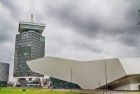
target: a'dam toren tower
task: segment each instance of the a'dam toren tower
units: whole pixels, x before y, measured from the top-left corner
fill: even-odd
[[[29,22],[22,22],[24,21],[19,22],[19,26],[18,29],[19,34],[16,35],[15,49],[14,64],[14,77],[25,77],[32,76],[36,77],[40,77],[44,76],[38,73],[32,72],[26,63],[26,61],[35,59],[44,57],[45,55],[45,37],[43,36],[42,35],[43,30],[44,32],[45,24],[37,23],[33,22],[33,15],[31,15],[31,21]]]

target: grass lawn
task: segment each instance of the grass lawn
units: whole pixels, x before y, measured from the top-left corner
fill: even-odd
[[[24,88],[1,88],[0,90],[0,94],[86,94],[84,93],[71,92],[65,91],[58,91],[47,89],[32,88],[26,88],[26,91],[23,91]],[[121,92],[123,93],[118,93],[121,94],[140,94],[140,92]],[[96,94],[94,93],[85,93],[88,94]],[[101,93],[96,93],[99,94],[103,94]],[[118,94],[116,93],[111,93],[114,94]]]
[[[56,91],[47,89],[43,89],[31,88],[26,88],[26,91],[23,91],[23,88],[1,88],[0,90],[0,94],[78,94],[80,93],[72,92],[68,92]]]

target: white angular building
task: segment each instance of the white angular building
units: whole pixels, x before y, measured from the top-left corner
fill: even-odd
[[[91,61],[80,61],[65,59],[53,57],[46,57],[38,59],[29,61],[27,63],[30,68],[33,72],[35,72],[52,77],[58,78],[59,79],[77,84],[83,89],[89,89],[106,88],[114,90],[139,90],[140,84],[140,58],[126,58],[120,59],[116,58],[108,59],[95,60]]]

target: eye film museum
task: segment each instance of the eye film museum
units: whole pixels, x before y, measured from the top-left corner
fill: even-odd
[[[44,81],[44,79],[45,79],[50,82],[48,85],[53,88],[66,88],[87,89],[100,89],[121,90],[140,90],[140,58],[119,58],[103,59],[99,60],[83,61],[79,61],[48,56],[44,58],[45,54],[45,37],[41,35],[44,30],[46,24],[36,23],[31,20],[30,22],[19,22],[19,26],[18,30],[19,34],[16,35],[15,55],[14,62],[14,76],[16,80],[22,83],[24,79],[30,83],[32,83],[33,78],[34,79],[40,79],[40,81]],[[42,83],[42,87],[46,85]]]

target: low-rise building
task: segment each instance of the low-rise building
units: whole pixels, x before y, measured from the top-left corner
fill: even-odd
[[[5,63],[1,63],[0,61],[0,86],[5,86],[7,83],[9,79],[9,64]]]

